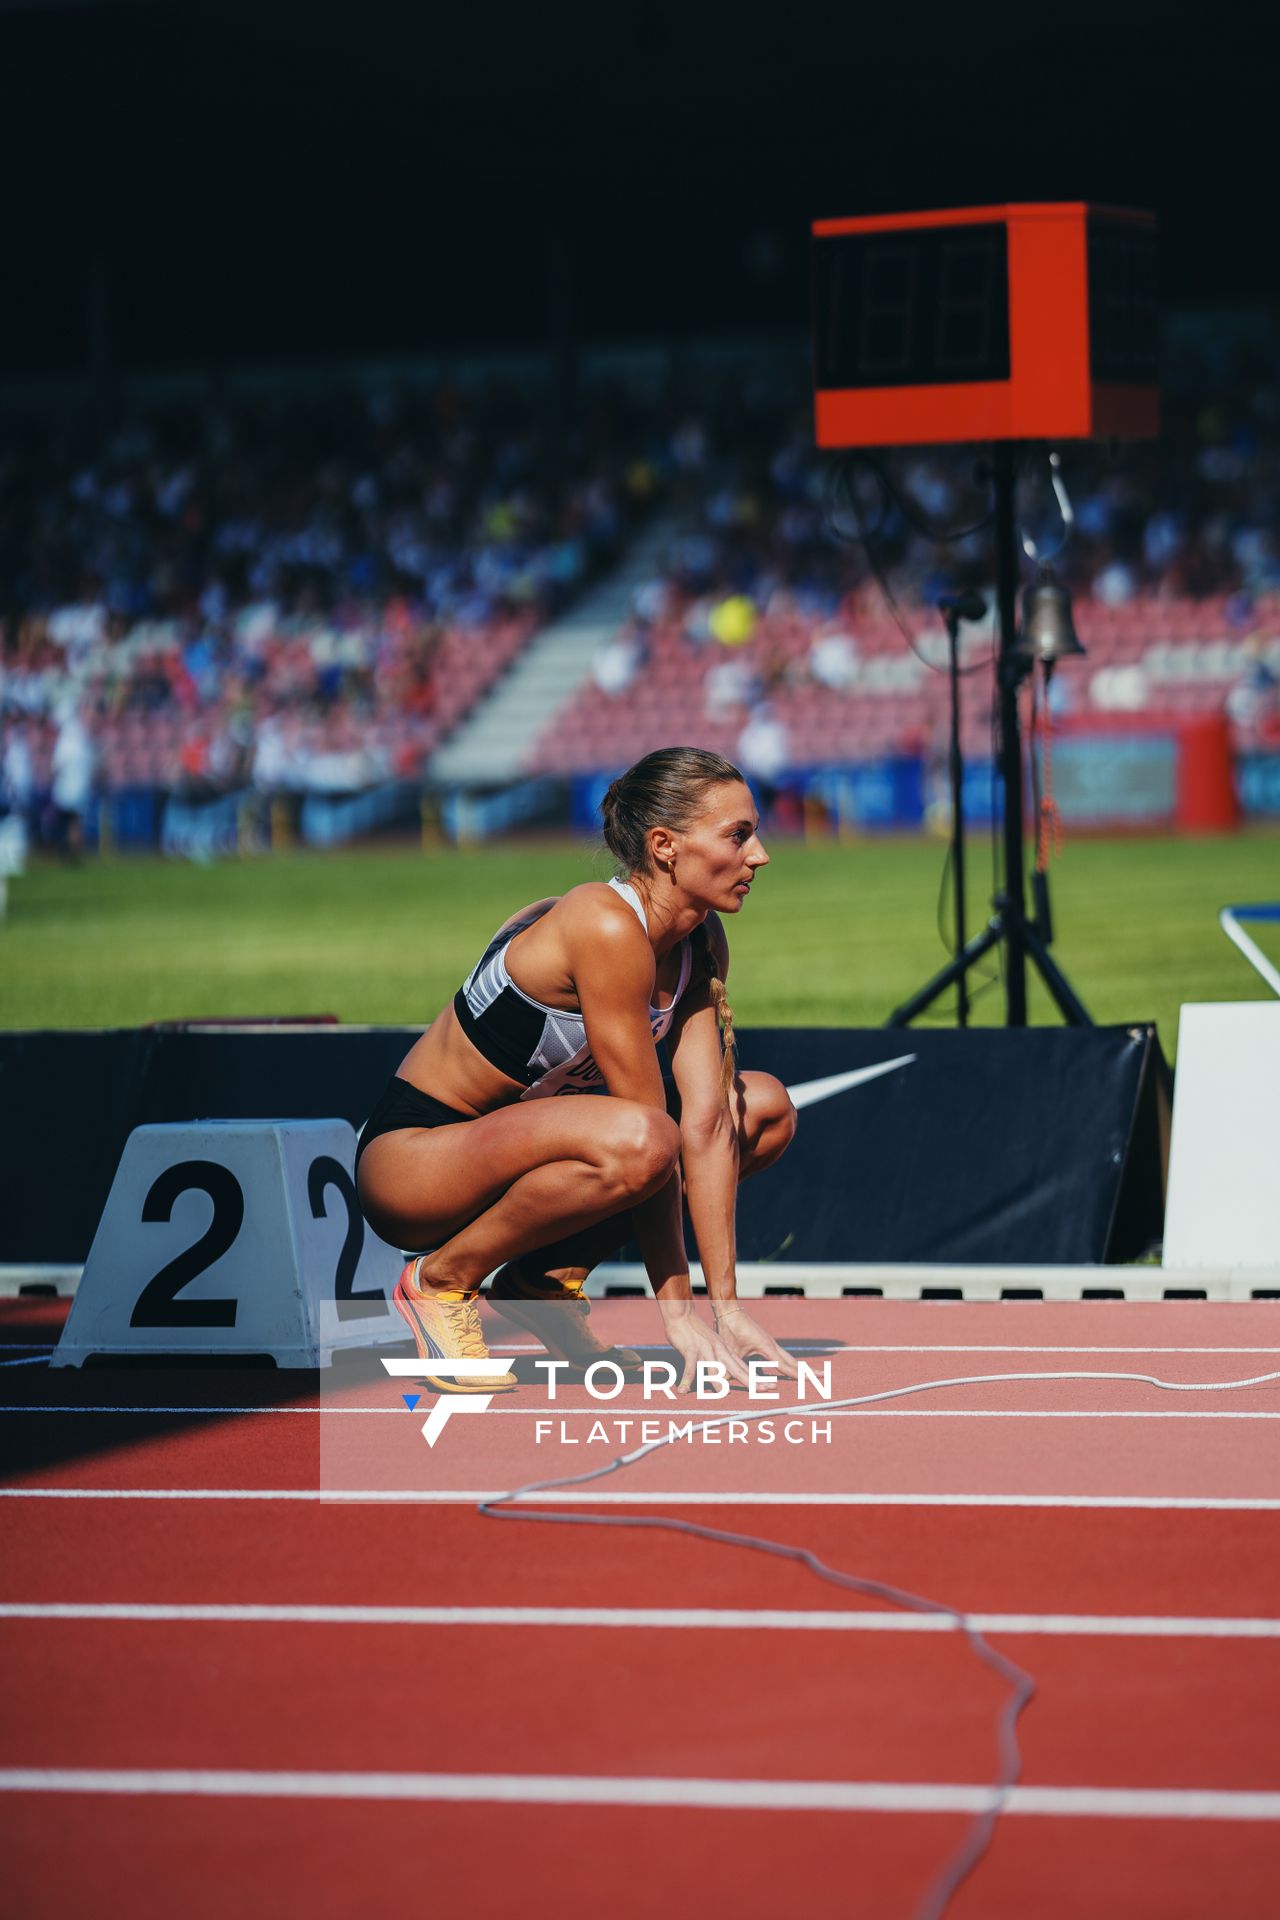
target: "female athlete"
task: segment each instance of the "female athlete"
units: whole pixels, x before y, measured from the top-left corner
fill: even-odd
[[[754,1356],[792,1377],[797,1367],[736,1299],[734,1223],[738,1180],[774,1162],[792,1139],[797,1118],[784,1087],[770,1075],[736,1071],[722,915],[738,914],[768,857],[758,836],[758,815],[744,777],[725,759],[697,748],[671,748],[649,755],[611,785],[603,805],[605,838],[622,874],[522,908],[499,929],[464,986],[408,1053],[364,1128],[356,1163],[360,1200],[374,1231],[393,1244],[430,1249],[405,1267],[394,1300],[415,1333],[426,1376],[438,1391],[500,1391],[518,1384],[497,1360],[486,1377],[432,1375],[431,1359],[489,1359],[478,1314],[477,1291],[492,1272],[491,1304],[577,1367],[604,1357],[634,1367],[636,1354],[603,1345],[590,1328],[582,1286],[591,1267],[634,1233],[661,1311],[667,1341],[682,1361],[681,1391],[693,1391],[698,1361],[718,1361],[740,1385]],[[696,1233],[715,1331],[695,1313],[683,1236],[682,1193]],[[669,1033],[676,1113],[669,1112],[655,1044]]]

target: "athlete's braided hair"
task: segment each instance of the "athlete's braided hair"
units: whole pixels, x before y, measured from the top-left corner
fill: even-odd
[[[722,1039],[722,1055],[720,1080],[721,1092],[726,1105],[730,1105],[737,1064],[736,1042],[733,1010],[728,1000],[726,984],[718,973],[705,923],[695,930],[695,938],[703,958],[706,976]]]
[[[649,754],[611,784],[602,803],[605,842],[625,875],[653,872],[647,834],[654,825],[683,830],[697,816],[710,786],[746,782],[740,770],[718,754],[692,747],[675,747]],[[694,933],[723,1041],[721,1087],[726,1104],[730,1102],[736,1065],[735,1019],[704,922]]]

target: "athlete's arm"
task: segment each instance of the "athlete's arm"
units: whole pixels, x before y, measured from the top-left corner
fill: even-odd
[[[565,935],[588,1043],[610,1094],[665,1111],[666,1099],[649,1021],[656,971],[652,948],[632,913],[624,905],[582,897],[567,904]],[[678,1168],[658,1193],[631,1210],[635,1236],[670,1339],[683,1359],[681,1390],[694,1387],[698,1360],[717,1361],[739,1385],[748,1383],[746,1368],[695,1315],[683,1230],[680,1174]]]
[[[687,1012],[676,1023],[671,1056],[673,1073],[681,1098],[682,1157],[689,1210],[700,1255],[718,1337],[740,1364],[758,1356],[784,1377],[796,1377],[799,1365],[747,1313],[737,1297],[736,1254],[736,1214],[740,1145],[736,1084],[726,1104],[721,1087],[722,1043],[709,985],[691,982]],[[727,941],[717,915],[709,914],[705,927],[719,979],[726,980],[729,960]]]
[[[674,1023],[671,1053],[672,1072],[680,1095],[682,1150],[688,1205],[712,1307],[736,1297],[736,1255],[735,1224],[739,1161],[738,1114],[725,1102],[721,1089],[722,1048],[717,1018],[707,981],[693,978]],[[728,972],[728,948],[718,916],[708,915],[705,931],[720,980]],[[699,967],[700,943],[694,943],[694,967]]]
[[[566,902],[565,935],[569,961],[590,1049],[610,1094],[665,1111],[665,1095],[649,1020],[656,970],[652,948],[632,911],[615,897],[603,898],[586,891]],[[679,1175],[676,1171],[658,1193],[632,1211],[635,1232],[655,1295],[664,1306],[682,1293],[691,1299],[681,1214]]]
[[[563,936],[569,969],[585,1025],[588,1045],[610,1094],[665,1110],[665,1098],[649,1021],[656,971],[653,951],[634,913],[615,895],[596,888],[584,888],[562,901]]]

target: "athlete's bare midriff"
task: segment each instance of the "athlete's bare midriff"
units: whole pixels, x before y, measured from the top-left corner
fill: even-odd
[[[477,1116],[518,1100],[525,1089],[521,1084],[498,1071],[463,1033],[451,1002],[445,1007],[410,1050],[395,1071],[398,1077],[461,1113]]]

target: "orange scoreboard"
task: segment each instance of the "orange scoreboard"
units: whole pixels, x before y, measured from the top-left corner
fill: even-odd
[[[1159,430],[1154,216],[1138,211],[1067,203],[1008,205],[905,215],[823,220],[813,223],[816,442],[826,448],[980,441],[1154,437]]]

